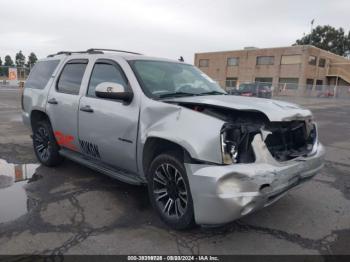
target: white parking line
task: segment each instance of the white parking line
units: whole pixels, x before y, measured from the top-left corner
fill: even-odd
[[[0,92],[3,91],[18,91],[22,89],[18,88],[1,88],[0,86]]]

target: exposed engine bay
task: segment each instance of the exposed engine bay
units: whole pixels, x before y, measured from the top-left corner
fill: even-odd
[[[256,111],[243,111],[213,106],[188,103],[177,103],[180,105],[193,110],[218,118],[226,122],[221,132],[223,159],[224,163],[228,164],[233,163],[251,163],[255,161],[254,152],[251,143],[255,135],[260,133],[271,155],[278,161],[287,161],[302,156],[306,156],[311,152],[316,139],[316,127],[311,118],[306,119],[278,122],[271,122],[263,113]]]

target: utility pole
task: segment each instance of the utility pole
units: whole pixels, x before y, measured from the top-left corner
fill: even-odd
[[[315,19],[312,19],[311,24],[311,28],[310,35],[309,44],[310,46],[312,42],[311,39],[313,28],[313,26]]]

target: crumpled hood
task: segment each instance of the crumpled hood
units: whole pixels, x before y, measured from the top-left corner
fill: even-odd
[[[311,111],[300,106],[296,104],[291,103],[278,100],[249,97],[238,96],[228,95],[212,95],[208,96],[202,96],[184,97],[167,99],[167,101],[172,102],[176,102],[196,104],[211,105],[239,110],[252,111],[258,111],[263,113],[267,116],[270,121],[287,121],[308,118],[312,116]]]

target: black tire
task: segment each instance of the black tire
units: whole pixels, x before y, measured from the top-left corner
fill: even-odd
[[[59,165],[63,161],[63,157],[59,155],[59,150],[60,148],[54,136],[50,123],[47,121],[40,121],[35,124],[33,128],[33,146],[35,154],[40,163],[46,166],[50,166],[50,167]]]
[[[163,221],[169,226],[177,230],[188,229],[195,225],[194,216],[193,203],[186,171],[184,165],[174,153],[165,153],[156,157],[151,164],[148,173],[148,187],[149,197],[153,207],[157,212]]]

